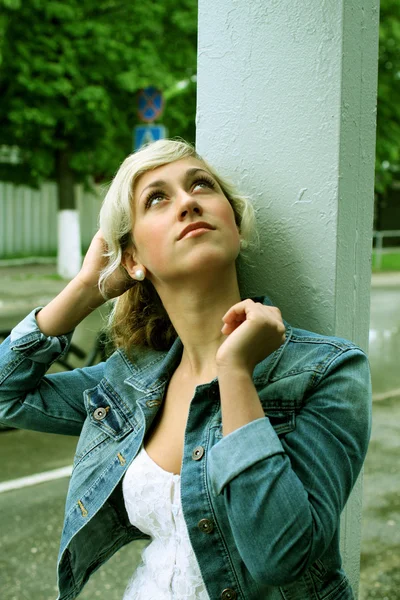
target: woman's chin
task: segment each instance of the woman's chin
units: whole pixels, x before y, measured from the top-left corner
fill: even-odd
[[[197,256],[192,258],[187,267],[187,271],[194,273],[210,273],[213,271],[217,272],[224,271],[231,266],[234,267],[236,260],[236,255],[233,253],[228,254],[217,250],[210,249],[201,253]]]

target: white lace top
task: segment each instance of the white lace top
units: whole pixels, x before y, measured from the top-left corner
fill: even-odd
[[[150,543],[142,552],[142,560],[129,583],[122,600],[210,600],[206,590],[197,561],[191,545],[181,507],[180,488],[180,476],[164,470],[153,461],[143,446],[123,477],[123,496],[130,522],[141,531],[150,535],[152,539]]]

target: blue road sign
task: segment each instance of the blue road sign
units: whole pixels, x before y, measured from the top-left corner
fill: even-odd
[[[138,114],[140,119],[145,122],[151,122],[157,119],[162,114],[164,107],[164,100],[161,91],[152,86],[139,90],[138,95]]]
[[[166,137],[167,133],[165,126],[161,125],[140,125],[134,127],[134,151],[139,149],[147,143],[153,142]]]

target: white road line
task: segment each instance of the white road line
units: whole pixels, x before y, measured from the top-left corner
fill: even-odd
[[[396,389],[390,390],[386,392],[373,394],[372,396],[372,400],[375,401],[380,401],[388,399],[392,397],[399,396],[400,396],[400,387]]]
[[[70,476],[72,472],[72,465],[65,467],[61,468],[17,479],[0,483],[0,493],[30,486],[47,481],[51,481],[57,479]]]

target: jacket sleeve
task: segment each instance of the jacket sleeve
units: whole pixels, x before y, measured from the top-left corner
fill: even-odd
[[[257,419],[232,432],[212,447],[209,457],[209,470],[213,494],[223,494],[229,520],[240,555],[255,580],[266,585],[283,585],[297,580],[327,549],[338,527],[340,515],[359,474],[367,451],[371,427],[371,386],[368,359],[361,350],[352,348],[346,350],[333,360],[315,386],[296,417],[296,428],[280,440],[267,417]]]
[[[35,316],[41,308],[37,308],[15,327],[8,338],[0,345],[0,423],[13,427],[71,435],[79,435],[86,416],[83,400],[83,391],[96,385],[102,377],[105,363],[67,372],[46,375],[47,370],[56,359],[67,351],[72,337],[72,332],[58,337],[45,336],[39,329]]]

